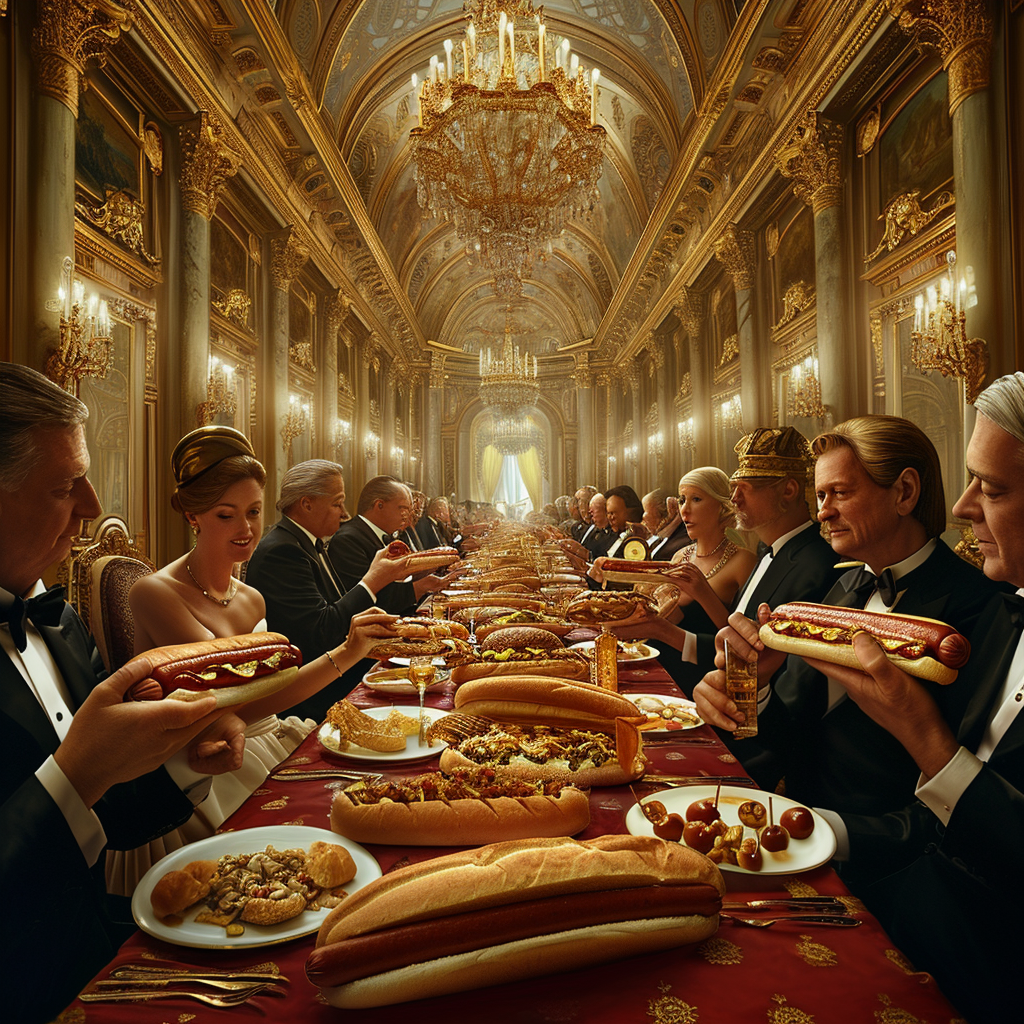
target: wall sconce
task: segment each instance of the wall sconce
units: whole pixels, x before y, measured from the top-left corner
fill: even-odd
[[[404,449],[400,446],[394,445],[391,449],[391,457],[392,461],[399,462],[404,458]]]
[[[693,417],[689,417],[684,421],[680,421],[677,425],[677,433],[679,446],[684,449],[692,451],[696,448],[694,433],[694,422]]]
[[[209,361],[209,370],[207,382],[207,399],[197,407],[197,421],[200,426],[212,423],[219,415],[224,415],[233,422],[237,406],[237,399],[234,388],[234,379],[235,367],[211,355]]]
[[[352,426],[349,420],[338,418],[335,423],[333,442],[333,446],[337,455],[338,451],[346,444],[352,440]]]
[[[989,357],[986,341],[979,339],[968,339],[966,335],[966,309],[977,304],[975,285],[969,267],[970,285],[965,275],[956,281],[955,274],[956,252],[951,250],[946,253],[947,276],[941,279],[938,290],[932,286],[916,296],[914,322],[911,338],[911,360],[922,373],[937,369],[944,377],[952,376],[962,380],[965,402],[972,404],[980,392],[987,376]]]
[[[379,450],[380,440],[376,433],[372,431],[368,431],[364,438],[364,451],[366,460],[369,461],[377,458]]]
[[[827,412],[821,401],[821,390],[818,375],[818,361],[816,357],[808,355],[802,364],[797,364],[791,369],[788,391],[788,417],[823,418]]]
[[[99,300],[94,293],[86,302],[83,283],[74,280],[74,262],[69,256],[62,260],[61,282],[56,300],[46,302],[47,310],[60,312],[58,349],[47,359],[45,370],[47,376],[65,390],[77,395],[81,380],[87,377],[105,378],[112,362],[111,324],[107,302]]]
[[[664,452],[664,439],[661,431],[658,431],[648,436],[647,442],[649,454],[654,455],[657,460],[662,460]]]
[[[624,459],[634,466],[638,465],[639,453],[638,445],[634,443],[634,444],[626,446],[624,449]]]
[[[742,413],[741,400],[739,395],[735,395],[731,398],[722,402],[720,408],[720,418],[722,426],[726,429],[738,430],[742,430]]]
[[[302,402],[294,395],[289,395],[289,410],[281,429],[282,437],[290,460],[293,441],[308,428],[310,420],[310,402]]]

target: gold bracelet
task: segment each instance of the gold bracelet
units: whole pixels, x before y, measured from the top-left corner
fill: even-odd
[[[336,672],[339,677],[343,674],[329,651],[325,652],[325,656],[329,661],[334,668]]]

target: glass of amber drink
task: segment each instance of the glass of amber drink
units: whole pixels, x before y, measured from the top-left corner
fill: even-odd
[[[735,738],[745,738],[757,735],[757,701],[758,681],[756,660],[752,663],[731,649],[728,643],[725,643],[726,681],[726,691],[744,717],[744,721],[739,725],[733,734]]]

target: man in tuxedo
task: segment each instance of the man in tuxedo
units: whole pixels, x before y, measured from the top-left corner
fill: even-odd
[[[406,486],[410,488],[412,499],[412,508],[407,520],[405,529],[400,532],[396,538],[404,541],[409,547],[411,551],[420,551],[425,549],[418,532],[418,526],[423,517],[424,508],[426,503],[426,496],[423,492],[411,489],[411,487],[407,482]]]
[[[412,509],[412,496],[408,487],[395,477],[382,475],[372,479],[365,484],[358,499],[356,516],[339,526],[330,544],[329,559],[334,572],[346,587],[354,586],[385,547],[406,525]],[[424,596],[445,587],[447,578],[428,574],[415,582],[406,578],[391,583],[377,594],[377,604],[388,612],[401,615],[411,614]]]
[[[649,555],[652,560],[669,561],[676,552],[692,543],[681,517],[678,498],[674,495],[666,495],[660,488],[656,493],[663,496],[664,511],[660,515],[658,521],[663,521],[661,526],[653,530],[648,542],[649,546]],[[648,495],[643,498],[645,515],[652,495]]]
[[[581,544],[593,521],[590,509],[590,501],[597,492],[596,488],[588,484],[579,488],[574,495],[577,505],[579,520],[573,527],[572,538]]]
[[[854,646],[865,672],[829,666],[862,710],[900,742],[920,770],[914,801],[900,812],[881,817],[844,815],[851,862],[870,860],[888,876],[858,891],[917,969],[931,972],[952,1002],[970,1021],[1008,1021],[1019,1002],[1017,979],[1021,941],[1016,909],[1024,900],[1024,713],[1024,534],[1024,372],[999,378],[976,399],[977,423],[965,455],[970,481],[952,513],[971,522],[987,577],[1018,588],[1015,594],[1001,594],[991,601],[970,637],[973,655],[955,683],[961,701],[954,716],[936,702],[936,688],[897,669],[865,633],[855,638]]]
[[[829,530],[832,549],[839,558],[865,563],[843,574],[823,600],[828,604],[936,618],[968,634],[998,587],[972,565],[956,556],[938,537],[945,525],[945,503],[937,454],[929,438],[910,421],[888,416],[867,416],[847,421],[814,440],[816,493],[820,507],[818,518]],[[844,814],[879,815],[902,808],[912,795],[918,771],[910,755],[897,740],[860,709],[831,669],[763,648],[759,641],[758,735],[750,742],[757,752],[761,784],[770,783],[764,750],[774,757],[775,776],[785,775],[787,796],[819,807],[842,838]],[[724,672],[706,674],[693,693],[704,720],[727,730],[734,729],[739,715],[725,693]],[[742,655],[752,650],[748,637],[756,634],[756,623],[735,612],[715,642],[725,642]],[[940,699],[948,710],[962,683],[944,687]],[[754,760],[744,753],[746,739],[732,747],[743,764]],[[757,611],[763,622],[769,607],[763,603]]]
[[[102,510],[86,475],[90,463],[83,425],[89,413],[83,404],[28,367],[0,363],[0,801],[0,864],[5,892],[1,959],[16,981],[7,992],[5,1012],[17,1021],[50,1021],[64,1008],[134,929],[105,896],[101,854],[106,846],[133,849],[185,822],[209,788],[209,774],[240,766],[245,724],[233,714],[214,711],[215,700],[123,702],[125,691],[148,674],[148,662],[128,666],[99,683],[102,664],[88,631],[58,588],[44,592],[39,579],[47,568],[66,558],[84,519],[95,519]],[[171,770],[160,767],[177,755]]]
[[[266,604],[268,629],[286,635],[302,652],[304,661],[312,661],[345,639],[353,616],[377,604],[380,591],[407,574],[403,559],[388,559],[383,550],[368,562],[364,572],[355,581],[343,582],[331,567],[324,540],[333,536],[346,513],[342,466],[327,460],[308,460],[289,469],[283,478],[280,497],[276,505],[282,517],[262,539],[248,564],[245,580],[263,594]],[[338,684],[333,684],[294,708],[293,712],[319,720],[340,696]]]
[[[614,542],[617,536],[609,525],[605,495],[601,493],[595,493],[591,498],[589,503],[590,525],[580,542],[588,551],[590,561],[606,554],[609,548]]]
[[[421,517],[416,525],[416,531],[418,535],[423,549],[451,546],[450,531],[450,510],[448,500],[444,497],[434,497],[428,504],[426,508],[426,514]]]

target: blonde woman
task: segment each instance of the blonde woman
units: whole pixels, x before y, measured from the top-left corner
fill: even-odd
[[[171,458],[176,488],[170,502],[192,528],[196,543],[188,552],[134,585],[128,598],[134,618],[136,654],[155,647],[266,630],[265,605],[262,595],[233,576],[235,565],[250,558],[261,537],[265,473],[246,436],[231,428],[211,426],[191,432],[178,443]],[[276,714],[321,690],[364,656],[375,638],[394,635],[389,626],[394,617],[373,609],[353,618],[347,640],[304,665],[289,688],[238,709],[238,715],[247,723],[244,761],[240,770],[217,777],[208,796],[185,825],[147,847],[107,856],[107,883],[109,892],[129,896],[138,880],[158,858],[187,843],[209,835],[263,782],[271,770],[294,750],[316,724],[312,719],[280,718]]]

